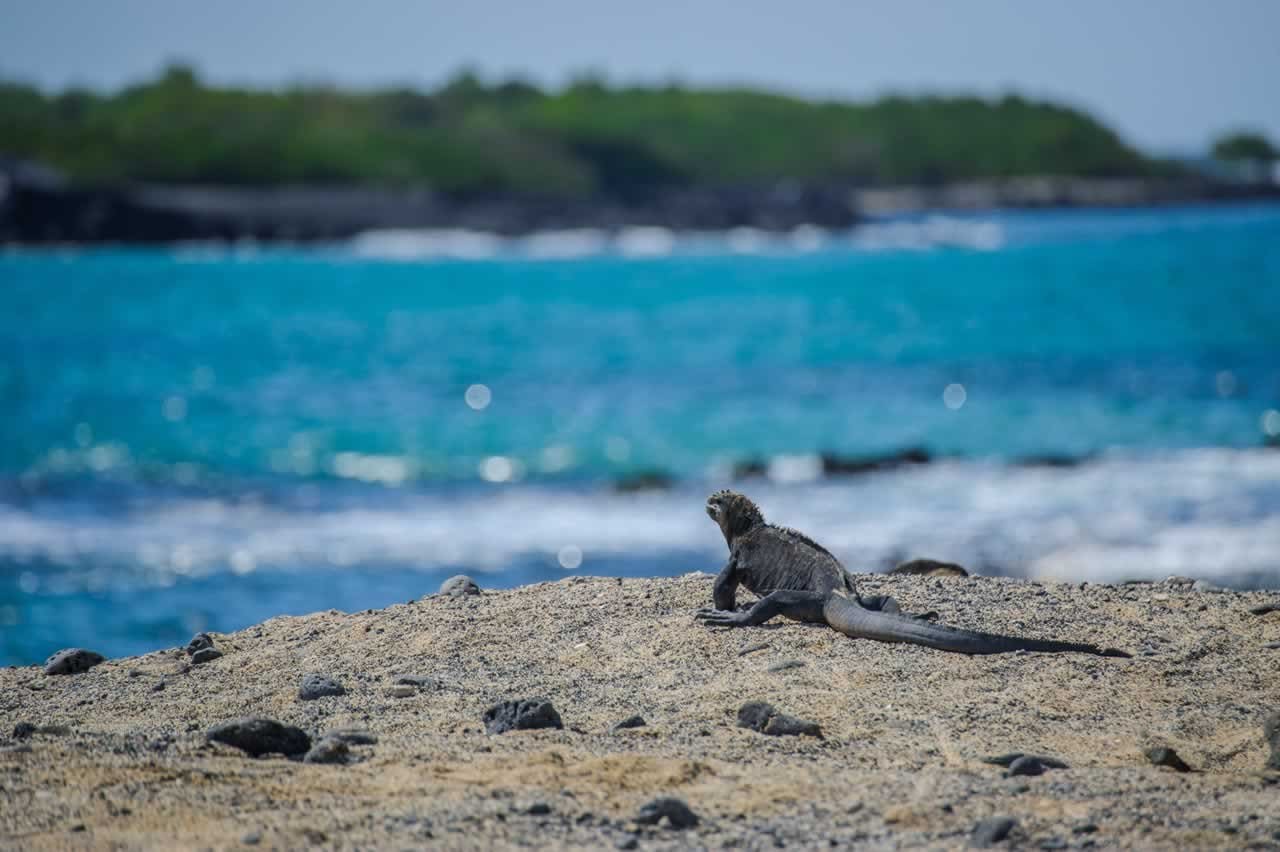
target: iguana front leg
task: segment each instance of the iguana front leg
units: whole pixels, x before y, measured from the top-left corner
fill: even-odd
[[[739,585],[736,557],[731,556],[726,564],[715,580],[713,588],[713,601],[715,609],[726,611],[734,611],[736,603],[736,591]]]
[[[790,590],[778,590],[770,593],[743,612],[734,612],[720,608],[699,610],[694,616],[710,626],[739,627],[761,625],[779,615],[800,621],[825,624],[824,607],[829,595],[825,593]]]

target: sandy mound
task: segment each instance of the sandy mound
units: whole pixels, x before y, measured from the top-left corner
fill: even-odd
[[[996,816],[1017,820],[1004,845],[1036,847],[1261,848],[1280,843],[1280,776],[1265,773],[1264,717],[1280,708],[1280,652],[1264,646],[1280,638],[1280,613],[1250,615],[1268,594],[1192,592],[1182,587],[1045,585],[997,579],[859,578],[863,593],[893,593],[909,612],[936,609],[946,623],[989,631],[1089,641],[1134,652],[1133,660],[1038,653],[975,657],[849,639],[823,627],[792,624],[728,631],[706,629],[691,617],[709,599],[711,578],[699,573],[672,580],[574,579],[476,596],[436,596],[378,611],[279,618],[240,632],[212,637],[222,657],[193,667],[181,648],[106,662],[83,674],[47,677],[38,666],[0,670],[0,844],[7,848],[412,847],[488,848],[518,846],[657,848],[860,845],[871,847],[963,848],[977,822]],[[315,765],[273,756],[256,759],[205,738],[210,726],[241,716],[265,716],[303,729],[314,739],[335,728],[361,728],[377,736],[376,745],[352,745],[349,765]],[[485,734],[481,714],[498,700],[548,697],[564,720],[564,729]],[[824,736],[769,737],[737,726],[738,707],[755,699],[821,725]],[[643,804],[663,794],[681,798],[702,818],[698,827],[638,826],[632,821]],[[1009,777],[980,758],[1010,752],[1052,756],[1070,765],[1035,777]],[[301,702],[298,687],[310,672],[337,680],[346,693]],[[1169,745],[1199,773],[1152,767],[1143,751]],[[612,733],[612,725],[637,713],[648,725]],[[7,736],[22,722],[42,729],[23,738]],[[401,674],[429,678],[396,688]]]

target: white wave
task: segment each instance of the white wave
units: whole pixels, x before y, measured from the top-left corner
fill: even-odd
[[[492,258],[503,249],[505,242],[502,237],[491,233],[461,229],[389,229],[363,232],[349,242],[350,252],[360,257],[400,261],[439,258],[477,260]]]
[[[569,259],[595,256],[604,253],[608,248],[608,233],[599,229],[574,229],[570,230],[537,232],[518,240],[517,249],[524,255],[532,259]]]
[[[677,235],[669,229],[649,226],[624,227],[617,234],[614,241],[614,247],[617,252],[626,257],[658,257],[671,254],[677,246]]]
[[[1006,241],[1003,227],[998,222],[941,216],[931,216],[921,221],[900,221],[864,224],[853,231],[849,241],[854,248],[865,251],[925,251],[941,248],[959,248],[977,251],[994,251],[1003,247]]]
[[[949,462],[843,480],[812,481],[808,476],[753,480],[735,486],[755,497],[769,519],[803,530],[833,550],[853,570],[878,570],[895,560],[925,556],[960,562],[983,574],[999,572],[1068,580],[1109,581],[1180,574],[1209,578],[1259,577],[1280,587],[1280,452],[1203,450],[1140,459],[1108,457],[1076,468],[1020,468],[981,462]],[[123,515],[102,516],[43,502],[34,508],[0,505],[0,560],[47,560],[72,567],[133,566],[144,579],[166,583],[176,575],[321,566],[394,565],[427,569],[462,565],[471,570],[500,572],[518,560],[536,556],[552,564],[565,552],[581,553],[581,570],[590,573],[610,558],[653,559],[653,575],[672,573],[671,554],[678,554],[682,568],[716,569],[723,558],[723,541],[702,510],[704,495],[725,482],[687,484],[671,492],[623,495],[520,483],[445,495],[389,490],[347,507],[312,509],[272,505],[245,499],[158,499],[135,504]]]

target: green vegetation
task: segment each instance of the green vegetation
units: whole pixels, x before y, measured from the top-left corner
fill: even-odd
[[[1137,176],[1164,169],[1125,144],[1115,133],[1079,110],[1013,96],[991,101],[972,97],[888,97],[866,104],[812,101],[748,90],[693,90],[680,87],[614,88],[585,78],[554,94],[517,81],[488,85],[465,73],[433,93],[399,89],[357,94],[314,85],[277,91],[206,87],[189,68],[172,67],[153,81],[108,95],[75,89],[49,96],[29,86],[0,83],[0,153],[44,161],[85,182],[128,180],[193,183],[263,184],[343,182],[426,184],[456,194],[506,193],[625,197],[658,186],[711,186],[784,180],[933,184],[972,178],[1048,174],[1079,176]]]
[[[1211,151],[1214,159],[1225,162],[1249,161],[1267,163],[1280,159],[1280,150],[1273,146],[1266,137],[1258,133],[1242,131],[1227,134],[1220,137],[1214,142]]]

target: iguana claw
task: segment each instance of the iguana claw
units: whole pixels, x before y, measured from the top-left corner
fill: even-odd
[[[741,613],[731,611],[703,608],[696,611],[695,618],[711,626],[735,627],[744,625]]]

